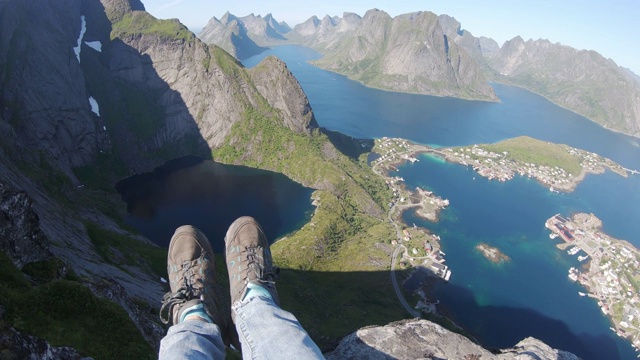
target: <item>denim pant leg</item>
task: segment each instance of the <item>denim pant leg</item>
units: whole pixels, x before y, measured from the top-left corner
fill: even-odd
[[[200,321],[186,321],[170,327],[166,335],[162,340],[160,345],[159,360],[179,359],[202,360],[225,359],[225,347],[221,337],[220,330],[217,325]]]
[[[268,297],[257,296],[242,301],[233,306],[236,316],[236,328],[241,340],[243,359],[324,359],[322,353],[303,328],[296,318],[290,313],[281,309]]]

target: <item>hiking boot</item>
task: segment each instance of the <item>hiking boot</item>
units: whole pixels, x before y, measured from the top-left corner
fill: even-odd
[[[275,303],[279,305],[279,301],[275,285],[275,279],[276,275],[272,263],[272,258],[266,237],[260,225],[251,217],[245,216],[234,221],[229,228],[225,237],[227,266],[229,275],[231,302],[232,306],[244,299],[248,289],[247,285],[250,283],[261,286],[268,291]],[[235,323],[235,315],[232,310],[232,318]]]
[[[168,252],[167,269],[170,287],[170,291],[164,295],[160,312],[161,321],[165,324],[179,324],[184,310],[197,305],[202,304],[206,313],[223,332],[227,327],[220,310],[221,301],[215,283],[215,262],[212,247],[205,235],[193,226],[186,225],[178,228],[171,239]]]

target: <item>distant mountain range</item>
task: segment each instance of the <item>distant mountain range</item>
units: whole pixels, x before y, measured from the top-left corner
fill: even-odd
[[[259,53],[265,50],[264,46],[275,45],[284,43],[287,39],[284,35],[292,30],[286,22],[277,22],[270,13],[264,17],[252,14],[239,18],[227,12],[219,21],[216,17],[212,18],[203,29],[198,36],[201,40],[209,44],[214,44],[219,46],[226,51],[240,59],[246,58]]]
[[[447,15],[438,16],[430,12],[419,12],[400,15],[393,18],[383,11],[375,9],[367,12],[363,17],[352,13],[344,13],[342,17],[312,17],[292,29],[284,23],[278,23],[270,14],[264,17],[252,15],[239,18],[227,13],[221,20],[212,19],[199,35],[204,42],[217,44],[241,60],[263,51],[263,47],[284,44],[300,44],[319,50],[325,57],[313,63],[319,67],[346,75],[369,86],[397,91],[492,101],[498,100],[489,84],[493,81],[519,86],[541,95],[610,129],[638,137],[640,133],[640,77],[628,69],[617,66],[613,60],[607,59],[594,51],[579,50],[546,40],[524,40],[518,36],[500,46],[493,39],[475,36],[463,29],[458,21]]]

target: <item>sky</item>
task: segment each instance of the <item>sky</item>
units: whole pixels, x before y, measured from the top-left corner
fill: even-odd
[[[244,16],[252,13],[263,16],[271,12],[277,21],[285,21],[292,27],[315,15],[321,18],[325,15],[342,16],[343,12],[353,12],[363,16],[368,9],[377,8],[385,11],[392,16],[415,11],[429,11],[454,17],[462,24],[462,28],[477,36],[491,37],[500,44],[518,35],[526,39],[546,39],[579,49],[594,50],[606,57],[614,60],[618,65],[629,68],[640,76],[640,1],[636,0],[429,0],[324,0],[318,3],[298,0],[240,0],[228,1],[202,0],[142,0],[148,12],[160,19],[177,18],[196,33],[214,16],[219,19],[228,11],[237,16]]]

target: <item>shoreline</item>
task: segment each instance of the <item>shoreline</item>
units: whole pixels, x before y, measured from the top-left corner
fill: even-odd
[[[627,169],[611,160],[597,154],[574,148],[565,145],[568,152],[581,157],[581,171],[575,176],[568,175],[561,169],[557,169],[544,166],[529,166],[535,164],[527,164],[512,160],[507,163],[493,162],[491,158],[501,158],[506,156],[484,151],[481,145],[472,145],[460,147],[453,147],[433,148],[428,146],[412,143],[403,139],[408,145],[407,158],[397,160],[388,164],[395,167],[420,154],[430,153],[438,156],[448,162],[471,167],[477,174],[490,180],[506,181],[512,180],[516,173],[523,177],[533,178],[552,192],[573,192],[588,174],[601,175],[608,170],[623,177],[627,178],[632,174],[637,174],[637,170]],[[465,151],[473,156],[479,153],[478,158],[484,157],[488,158],[489,162],[481,162],[464,153]],[[461,153],[457,154],[458,149]]]
[[[640,265],[640,250],[627,241],[614,238],[602,232],[602,221],[593,214],[577,213],[568,218],[557,214],[548,219],[545,223],[545,227],[550,230],[552,239],[559,238],[561,242],[555,246],[562,251],[567,250],[568,255],[575,256],[582,252],[586,254],[577,256],[580,262],[588,260],[578,268],[570,267],[568,276],[570,280],[580,283],[588,291],[579,295],[594,299],[603,313],[613,326],[611,330],[621,337],[631,342],[636,351],[640,351],[640,320],[636,315],[640,313],[640,298],[637,293],[640,289],[640,275],[635,271]]]

